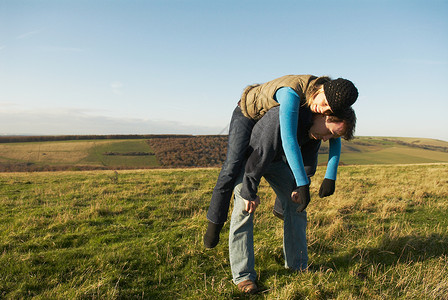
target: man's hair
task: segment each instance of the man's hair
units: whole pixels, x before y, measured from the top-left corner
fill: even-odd
[[[342,137],[346,140],[350,140],[354,138],[354,135],[356,123],[356,115],[354,111],[351,107],[349,107],[335,115],[331,115],[327,117],[327,122],[339,122],[343,121],[345,125],[346,130]]]

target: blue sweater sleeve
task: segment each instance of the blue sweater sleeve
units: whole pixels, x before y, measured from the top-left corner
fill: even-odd
[[[297,137],[297,132],[299,113],[300,99],[296,92],[292,88],[286,87],[282,87],[275,94],[277,101],[280,105],[279,113],[280,127],[280,133],[283,147],[287,161],[294,175],[297,186],[301,186],[309,184],[309,180],[306,174]]]
[[[336,180],[337,174],[337,170],[339,162],[341,150],[341,139],[340,137],[335,139],[330,139],[329,142],[330,145],[329,154],[325,178],[329,179]]]

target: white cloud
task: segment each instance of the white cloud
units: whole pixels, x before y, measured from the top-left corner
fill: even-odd
[[[81,48],[75,47],[70,47],[52,46],[44,46],[39,48],[42,50],[48,52],[84,52],[85,50]]]
[[[123,84],[119,81],[113,81],[115,82],[111,82],[110,85],[111,87],[115,89],[120,88],[124,87],[123,86]]]
[[[19,36],[16,37],[16,39],[24,39],[37,34],[41,32],[43,30],[33,30],[35,31],[30,31],[19,35]]]
[[[122,95],[123,93],[123,88],[124,86],[122,82],[118,81],[114,81],[110,83],[110,87],[111,87],[113,93],[118,95]]]
[[[78,109],[66,109],[62,108],[49,111],[24,111],[12,110],[8,112],[0,111],[0,135],[56,135],[89,134],[95,135],[102,134],[218,134],[222,128],[201,126],[195,126],[174,121],[166,120],[149,120],[133,118],[124,118],[110,117],[99,115],[93,115],[94,111]]]
[[[15,103],[11,102],[0,102],[0,107],[2,107],[2,109],[5,108],[13,107],[17,107],[19,106]]]

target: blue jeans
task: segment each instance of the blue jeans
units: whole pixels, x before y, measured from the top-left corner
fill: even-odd
[[[292,173],[286,163],[282,161],[272,162],[263,176],[268,182],[275,192],[282,204],[284,212],[284,222],[283,247],[285,262],[285,267],[294,270],[303,270],[307,268],[308,258],[307,249],[306,232],[307,218],[306,211],[299,213],[296,211],[298,204],[292,202],[290,196],[292,191],[295,187],[295,181]],[[255,270],[254,243],[253,236],[253,222],[254,214],[250,214],[245,211],[245,204],[240,195],[242,184],[243,171],[237,180],[234,190],[234,207],[231,218],[229,237],[229,255],[234,284],[237,284],[248,279],[255,281],[257,277]],[[267,199],[261,199],[261,206]]]
[[[256,122],[253,120],[244,116],[241,111],[240,107],[237,106],[234,110],[229,128],[228,146],[226,160],[223,165],[213,192],[207,215],[207,219],[211,222],[217,224],[224,224],[227,218],[231,197],[235,182],[243,167],[243,163],[247,157],[249,143],[252,130]]]

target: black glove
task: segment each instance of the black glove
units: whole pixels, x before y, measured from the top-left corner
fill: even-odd
[[[307,185],[297,187],[294,191],[298,193],[299,198],[299,202],[296,202],[300,205],[297,208],[297,212],[301,212],[306,209],[310,201],[310,197],[309,184]]]
[[[319,197],[321,198],[329,196],[333,194],[335,190],[335,180],[324,178],[319,191]]]

